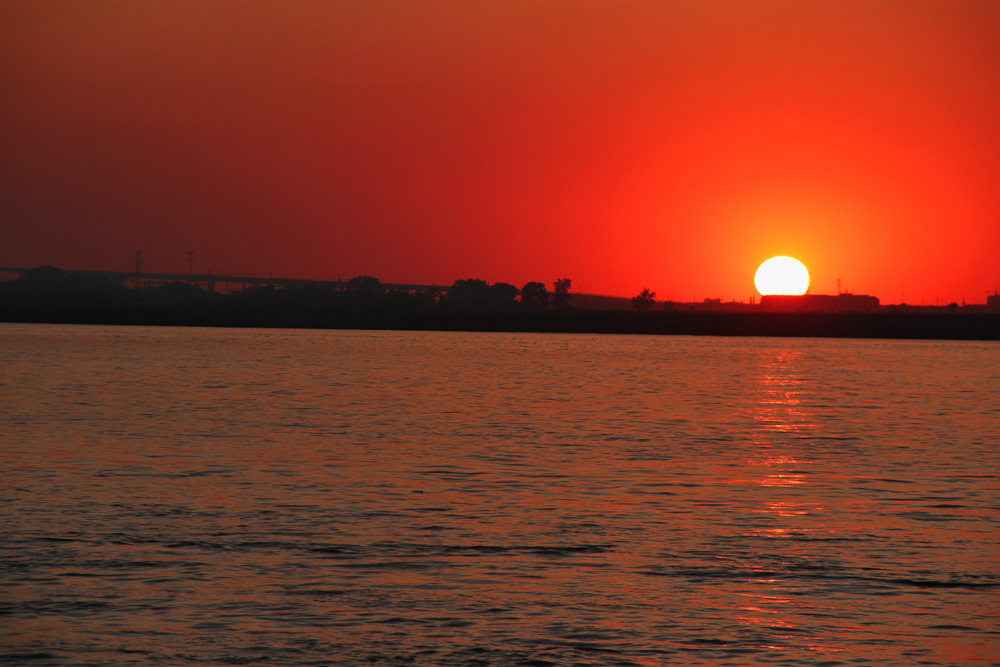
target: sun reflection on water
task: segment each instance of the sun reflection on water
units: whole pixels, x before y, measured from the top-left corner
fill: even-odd
[[[747,471],[746,479],[763,492],[752,512],[760,518],[760,525],[748,526],[741,534],[747,538],[774,543],[786,542],[794,553],[799,542],[825,530],[821,518],[825,511],[822,500],[806,495],[816,471],[808,453],[807,445],[818,429],[810,395],[814,391],[801,350],[769,346],[758,351],[748,410],[748,445],[743,463]],[[796,596],[796,588],[783,579],[766,576],[777,569],[772,559],[756,563],[751,556],[748,571],[759,571],[763,576],[747,580],[747,588],[738,593],[735,621],[760,635],[760,646],[776,650],[801,642],[808,602]],[[816,641],[810,651],[827,652],[832,648]],[[775,547],[767,547],[762,553],[772,553]]]
[[[806,463],[798,454],[796,445],[809,436],[816,426],[802,400],[807,394],[809,386],[802,364],[802,351],[770,348],[759,352],[757,358],[758,372],[755,377],[756,385],[752,390],[753,400],[750,415],[754,423],[750,434],[757,449],[747,460],[748,468],[759,470],[758,485],[765,487],[785,487],[806,484],[807,476],[802,470]]]

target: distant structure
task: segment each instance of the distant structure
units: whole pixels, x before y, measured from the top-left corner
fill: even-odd
[[[877,297],[866,295],[857,295],[846,292],[842,292],[835,295],[770,295],[762,296],[760,303],[760,310],[775,312],[820,312],[833,313],[856,312],[877,312],[880,308],[880,302]]]
[[[994,293],[987,296],[987,309],[996,312],[1000,312],[1000,292],[994,291]]]
[[[86,277],[99,277],[121,282],[130,281],[137,285],[161,285],[173,282],[183,282],[200,287],[209,292],[216,292],[217,286],[222,286],[227,294],[233,285],[238,285],[241,289],[269,287],[282,288],[296,287],[300,288],[311,285],[335,286],[338,291],[344,287],[339,282],[294,278],[275,278],[271,276],[246,276],[219,274],[195,274],[189,265],[189,274],[121,272],[117,271],[65,270],[45,266],[32,269],[22,268],[0,267],[0,275],[11,274],[22,280],[39,271],[54,272],[59,275]],[[450,288],[445,286],[382,283],[383,287],[389,290],[410,292],[447,293]]]

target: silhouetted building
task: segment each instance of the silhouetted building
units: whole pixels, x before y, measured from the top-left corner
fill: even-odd
[[[995,293],[987,296],[987,309],[996,312],[1000,312],[1000,293]]]
[[[836,295],[769,295],[761,297],[760,304],[761,310],[776,312],[826,312],[831,313],[854,312],[872,312],[880,310],[880,303],[877,297],[866,295],[858,295],[847,293],[843,293]]]

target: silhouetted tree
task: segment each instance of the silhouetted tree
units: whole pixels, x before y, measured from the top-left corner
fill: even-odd
[[[375,305],[382,300],[385,294],[385,289],[378,278],[371,276],[358,276],[348,280],[345,287],[346,303],[349,307],[367,309]]]
[[[464,279],[455,281],[449,290],[447,302],[450,308],[463,309],[469,309],[484,308],[488,306],[490,301],[490,287],[486,281],[479,279]]]
[[[509,309],[514,307],[517,302],[518,289],[512,284],[499,282],[490,285],[488,301],[491,308],[500,309]]]
[[[567,308],[572,297],[569,293],[571,286],[571,280],[566,278],[556,280],[553,284],[554,288],[552,298],[552,302],[555,307],[560,308]]]
[[[642,291],[636,296],[631,299],[633,308],[641,310],[648,310],[654,303],[656,293],[651,291],[647,288],[644,287]]]
[[[366,275],[352,278],[346,282],[346,291],[353,293],[361,293],[372,296],[379,296],[383,295],[385,291],[379,279],[375,277]]]
[[[525,284],[521,291],[521,304],[526,307],[532,308],[541,307],[547,304],[549,300],[549,294],[546,287],[543,283],[531,281]]]

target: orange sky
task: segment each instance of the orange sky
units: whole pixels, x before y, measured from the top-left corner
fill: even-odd
[[[130,270],[141,248],[146,270],[186,272],[186,250],[196,250],[196,269],[324,278],[370,274],[391,282],[447,284],[467,276],[514,283],[570,277],[576,291],[632,296],[645,286],[675,300],[751,297],[755,267],[770,255],[785,254],[800,258],[812,271],[813,293],[835,293],[838,277],[846,290],[877,295],[885,303],[982,302],[1000,279],[1000,1],[759,0],[539,1],[218,0],[4,0],[0,16],[0,265]]]

